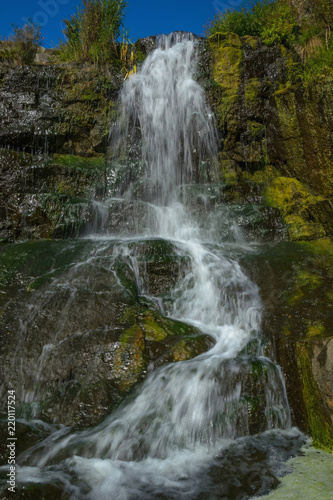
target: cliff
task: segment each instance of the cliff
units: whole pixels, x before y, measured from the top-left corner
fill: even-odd
[[[332,196],[333,140],[333,79],[327,76],[306,87],[294,83],[292,76],[294,55],[282,46],[269,48],[253,37],[239,37],[232,33],[218,33],[201,45],[198,75],[216,117],[219,139],[219,164],[223,180],[220,189],[229,207],[241,206],[240,225],[247,235],[267,241],[261,253],[243,259],[242,265],[259,285],[265,307],[264,332],[285,374],[294,423],[311,434],[318,445],[333,448],[332,326],[332,250],[333,212]],[[29,239],[58,239],[84,234],[100,216],[96,208],[108,191],[108,162],[106,156],[110,124],[115,116],[116,102],[124,77],[122,72],[114,68],[101,70],[89,64],[41,64],[30,67],[15,67],[3,61],[0,66],[0,166],[1,170],[0,237],[3,243]],[[145,373],[149,360],[159,356],[161,349],[167,349],[166,361],[188,358],[203,350],[208,341],[184,353],[175,339],[165,347],[157,347],[173,328],[159,317],[150,317],[145,307],[112,319],[119,334],[112,340],[119,350],[113,355],[113,385],[111,390],[102,382],[86,378],[87,366],[85,356],[92,358],[96,354],[87,352],[97,339],[88,339],[78,367],[80,388],[75,394],[75,403],[66,423],[88,424],[101,417],[112,403],[117,404],[121,397]],[[24,295],[40,286],[37,269],[29,269],[22,279],[21,261],[29,260],[30,252],[24,247],[22,257],[13,255],[6,245],[3,249],[4,285],[12,287],[8,297],[24,283]],[[74,338],[69,349],[72,357],[62,366],[60,375],[49,382],[49,388],[73,386],[70,364],[76,356],[77,345]],[[55,398],[48,399],[42,414],[45,419],[49,411],[61,416],[62,409],[55,400],[62,395],[60,388]],[[159,269],[156,263],[151,279],[165,286],[170,269]],[[81,299],[72,305],[78,329],[85,328],[85,316],[80,318]],[[17,326],[17,320],[9,313],[3,325],[3,335]],[[111,208],[112,223],[131,214],[120,208]],[[131,360],[129,374],[123,376],[117,362],[125,357]],[[138,42],[138,48],[142,53],[154,47],[154,39]],[[99,409],[96,418],[90,406],[92,394],[95,390],[101,394],[95,402]],[[149,339],[151,321],[156,325],[151,330],[163,332],[161,338]],[[133,307],[134,290],[130,299],[120,296],[125,309]],[[248,217],[246,210],[251,203],[259,207],[255,216]],[[52,254],[51,242],[45,242],[43,259]],[[49,279],[54,271],[54,263],[49,260],[45,272]],[[91,326],[93,332],[100,328],[97,317]],[[7,336],[3,347],[11,354],[10,343]],[[122,279],[128,280],[128,270],[121,270]],[[99,359],[104,371],[108,360]],[[78,408],[83,396],[85,411]],[[145,344],[146,339],[154,343],[154,349]],[[49,323],[54,322],[54,312],[49,315]],[[52,367],[54,374],[60,367]]]

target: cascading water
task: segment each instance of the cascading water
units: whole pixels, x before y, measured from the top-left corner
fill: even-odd
[[[212,114],[206,105],[203,90],[193,78],[196,63],[195,44],[189,35],[170,47],[171,38],[162,37],[159,42],[159,46],[145,61],[140,72],[125,82],[121,97],[121,116],[116,126],[112,131],[112,152],[119,158],[119,152],[129,146],[126,140],[130,134],[137,140],[136,129],[141,136],[141,150],[142,176],[140,180],[148,184],[146,197],[152,202],[165,205],[176,199],[174,189],[181,185],[201,180],[208,174],[200,163],[205,156],[211,159],[216,157],[215,129]],[[122,186],[122,191],[133,190],[133,185],[128,183],[128,179],[137,175],[126,163],[126,176]]]
[[[190,360],[170,364],[153,371],[138,390],[101,424],[90,430],[70,434],[68,429],[58,432],[22,455],[19,479],[23,482],[62,484],[63,491],[72,499],[162,499],[237,498],[223,495],[208,472],[223,460],[223,450],[230,446],[231,440],[251,434],[250,414],[257,411],[251,407],[255,397],[262,402],[261,431],[290,428],[290,418],[287,399],[280,370],[264,353],[260,340],[262,307],[257,286],[249,280],[223,241],[214,241],[207,219],[202,223],[191,216],[182,196],[183,186],[196,182],[206,182],[212,177],[216,159],[216,141],[213,116],[205,102],[203,91],[193,78],[196,67],[196,41],[188,36],[181,39],[162,37],[156,50],[148,56],[140,71],[125,82],[120,101],[120,117],[111,134],[113,141],[111,147],[113,169],[108,180],[114,196],[109,202],[133,204],[134,222],[130,238],[116,238],[112,256],[127,256],[135,272],[139,291],[165,315],[192,325],[211,336],[215,343],[209,351]],[[132,244],[151,237],[171,242],[178,256],[187,262],[169,296],[154,297]],[[100,238],[104,241],[116,237],[110,227]]]

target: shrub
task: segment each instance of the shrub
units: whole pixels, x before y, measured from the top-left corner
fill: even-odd
[[[306,86],[315,81],[322,76],[333,75],[333,42],[332,37],[327,46],[323,45],[316,50],[315,54],[304,63],[302,64],[295,64],[292,71],[292,78],[295,83],[302,82]]]
[[[60,50],[62,58],[66,59],[83,60],[89,60],[97,64],[108,61],[112,54],[116,52],[117,45],[116,41],[122,35],[123,27],[124,10],[126,6],[125,0],[82,0],[82,7],[77,9],[77,12],[68,19],[63,21],[65,25],[64,33],[66,37],[66,42],[60,45]]]
[[[249,35],[261,37],[264,43],[268,45],[274,45],[280,43],[287,45],[291,44],[295,38],[298,28],[295,13],[290,5],[282,1],[274,0],[261,0],[253,4],[252,2],[250,6],[243,6],[238,10],[233,10],[229,9],[222,13],[217,14],[207,29],[207,34],[211,35],[217,32],[222,32],[231,31],[241,36]]]
[[[43,38],[41,35],[41,28],[34,23],[30,17],[27,23],[22,27],[12,24],[13,31],[14,33],[11,39],[13,43],[14,53],[20,64],[30,64],[34,61],[37,51],[39,44],[42,42]]]

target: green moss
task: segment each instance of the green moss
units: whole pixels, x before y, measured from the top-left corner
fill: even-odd
[[[244,172],[242,173],[244,180],[258,184],[267,184],[267,185],[274,180],[277,176],[278,178],[279,174],[276,168],[270,165],[266,165],[264,169],[260,170],[257,170],[251,174],[250,172]]]
[[[209,46],[212,52],[213,68],[213,77],[215,82],[219,85],[222,92],[218,113],[225,117],[230,111],[238,97],[238,91],[240,83],[240,70],[242,58],[242,47],[240,39],[235,33],[216,33],[209,38]]]
[[[245,36],[243,36],[242,39],[245,43],[251,46],[254,50],[258,47],[258,43],[259,41],[258,37],[247,35]]]
[[[184,361],[191,359],[204,352],[207,350],[207,338],[203,335],[196,337],[188,337],[183,339],[175,345],[172,349],[172,355],[175,362]]]
[[[233,96],[237,93],[240,82],[240,66],[242,58],[242,50],[228,46],[222,46],[214,50],[215,62],[213,68],[213,75],[216,82],[220,84],[223,89],[229,96]]]
[[[261,81],[256,78],[254,78],[247,81],[244,88],[244,92],[245,104],[247,108],[250,108],[255,104],[262,85]]]
[[[323,238],[315,241],[307,242],[303,243],[303,246],[308,250],[313,253],[316,259],[321,266],[325,267],[329,273],[330,277],[333,277],[333,241],[329,238]]]
[[[324,335],[326,331],[325,327],[321,322],[317,321],[316,321],[313,323],[308,322],[307,336],[309,337],[313,337],[322,336]]]
[[[126,345],[126,344],[135,342],[135,341],[139,335],[140,338],[142,335],[142,331],[139,325],[135,324],[135,325],[129,328],[127,328],[119,338],[119,340],[122,344]]]
[[[64,179],[60,181],[56,187],[57,192],[60,194],[64,194],[70,196],[74,196],[75,194],[73,183],[71,180]]]
[[[160,326],[153,315],[147,312],[144,316],[142,324],[142,328],[144,332],[145,339],[149,341],[162,341],[167,337],[170,332],[164,328]]]
[[[94,91],[90,90],[81,95],[81,100],[91,102],[99,101],[101,100],[101,96],[95,93]]]
[[[235,162],[231,160],[221,160],[221,168],[224,182],[228,183],[229,184],[237,184],[239,175],[238,174],[238,170],[236,162]]]
[[[324,237],[326,233],[325,229],[319,224],[304,221],[304,220],[301,216],[291,215],[284,218],[289,226],[288,231],[291,241],[300,241],[316,239]]]
[[[309,291],[315,290],[323,283],[323,279],[319,276],[306,270],[302,269],[297,274],[294,279],[295,284],[294,286],[294,290],[288,300],[288,303],[291,305],[295,304],[301,299],[307,295]]]
[[[322,277],[312,273],[306,270],[302,270],[298,272],[297,279],[298,284],[307,288],[308,289],[313,290],[317,288],[318,288],[323,281]]]
[[[313,195],[307,187],[296,179],[284,177],[278,177],[271,182],[268,186],[265,193],[267,203],[271,206],[279,209],[282,213],[287,224],[289,225],[288,230],[290,238],[295,241],[317,239],[325,236],[326,232],[322,225],[308,220],[315,212],[317,204],[325,200],[325,197]]]
[[[162,341],[168,337],[179,336],[199,336],[200,331],[194,327],[186,324],[179,321],[164,317],[159,312],[147,310],[146,308],[135,305],[126,307],[120,319],[123,323],[131,325],[138,325],[144,334],[145,340],[157,342]]]
[[[146,362],[144,353],[145,347],[144,335],[139,325],[135,324],[135,325],[125,330],[120,337],[120,342],[115,351],[113,361],[112,374],[117,387],[122,392],[126,392],[137,382],[144,371],[146,366]]]
[[[263,137],[263,136],[265,132],[265,125],[262,124],[255,121],[248,120],[247,122],[248,128],[252,137],[254,138]]]
[[[51,164],[56,165],[60,165],[69,168],[70,170],[83,172],[87,174],[90,173],[103,171],[105,167],[105,159],[104,155],[96,157],[83,157],[72,155],[62,155],[56,154],[53,155]]]
[[[300,372],[303,385],[303,396],[306,408],[310,433],[313,439],[313,445],[326,450],[333,451],[333,432],[330,423],[322,410],[323,404],[322,398],[318,387],[313,377],[312,372],[311,360],[308,351],[309,347],[307,343],[298,343],[296,347],[297,356],[296,356],[298,368]]]
[[[230,46],[239,49],[243,48],[242,47],[242,45],[240,37],[236,34],[231,32],[216,32],[208,38],[209,44],[212,48],[219,47]]]
[[[281,131],[285,146],[289,165],[296,174],[306,171],[306,162],[304,154],[304,149],[302,135],[299,127],[296,103],[295,93],[290,90],[287,92],[284,91],[275,93],[275,98],[279,119]]]

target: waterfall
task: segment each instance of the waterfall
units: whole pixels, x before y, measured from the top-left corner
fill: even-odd
[[[152,301],[156,299],[141,274],[136,254],[128,243],[150,237],[171,241],[180,258],[186,258],[186,269],[168,296],[155,301],[163,315],[195,326],[213,339],[214,345],[209,351],[192,359],[163,366],[149,374],[144,383],[107,418],[95,428],[79,432],[62,431],[37,446],[22,457],[21,481],[60,483],[71,499],[174,499],[217,498],[208,471],[233,441],[250,435],[250,408],[254,390],[263,405],[263,431],[290,428],[289,406],[280,369],[266,356],[261,343],[262,305],[258,288],[246,275],[223,241],[215,241],[207,220],[200,223],[191,212],[182,195],[184,186],[194,183],[206,183],[213,178],[217,151],[214,118],[206,102],[203,90],[194,79],[197,61],[197,42],[192,36],[160,37],[158,48],[147,57],[140,70],[126,81],[121,94],[119,119],[111,131],[111,147],[112,170],[109,176],[110,201],[130,204],[140,203],[149,215],[143,223],[134,224],[130,240],[118,236],[113,255],[127,255],[135,269],[140,293]],[[103,216],[103,238],[114,237],[115,229],[110,226],[106,229],[107,212],[99,208]],[[134,220],[140,219],[140,211],[133,208]]]
[[[147,57],[140,71],[125,82],[120,98],[120,117],[111,133],[112,141],[112,154],[118,158],[129,147],[135,150],[141,142],[140,158],[141,168],[136,162],[131,169],[126,162],[126,175],[120,187],[122,192],[134,190],[133,181],[140,175],[139,182],[145,184],[147,201],[165,205],[175,198],[175,188],[183,184],[202,181],[207,175],[204,159],[214,160],[216,156],[216,138],[213,115],[206,104],[203,90],[193,77],[197,67],[196,46],[192,36],[188,35],[181,40],[164,36],[160,38],[158,48]],[[128,143],[129,136],[133,140]],[[115,176],[119,183],[119,175]]]

